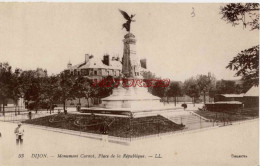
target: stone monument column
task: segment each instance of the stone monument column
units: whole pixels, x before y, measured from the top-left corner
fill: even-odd
[[[136,41],[135,37],[132,33],[128,32],[124,37],[124,41],[123,39],[124,45],[123,55],[122,66],[122,72],[125,78],[129,78],[132,79],[137,78],[141,78],[140,73],[140,67],[141,67],[139,58],[138,57],[136,54]]]

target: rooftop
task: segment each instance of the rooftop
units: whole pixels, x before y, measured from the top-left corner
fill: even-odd
[[[259,97],[259,87],[257,86],[252,86],[244,95],[244,96],[251,97]]]
[[[83,62],[72,66],[70,69],[74,70],[75,69],[93,68],[98,68],[103,69],[101,68],[108,69],[115,69],[120,70],[122,69],[122,65],[120,61],[116,60],[111,60],[110,58],[110,62],[109,66],[103,63],[101,59],[99,58],[97,58],[93,56],[91,56],[87,62]]]
[[[243,97],[244,96],[243,92],[242,94],[219,94],[225,97]]]

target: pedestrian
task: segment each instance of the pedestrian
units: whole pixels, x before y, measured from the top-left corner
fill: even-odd
[[[102,134],[103,146],[105,146],[105,145],[108,141],[108,128],[109,126],[107,122],[105,120],[104,122],[101,126],[101,130],[100,130]]]
[[[79,113],[81,109],[81,104],[79,104],[81,103],[77,104],[76,108]]]
[[[23,125],[20,123],[19,122],[18,127],[16,127],[14,132],[16,135],[16,144],[18,145],[22,145],[23,144],[23,140],[24,130],[21,126]]]
[[[107,122],[108,121],[105,121],[101,124],[100,129],[101,134],[107,134],[108,132],[109,126]]]
[[[30,112],[29,110],[28,116],[31,121],[32,115],[31,110]]]

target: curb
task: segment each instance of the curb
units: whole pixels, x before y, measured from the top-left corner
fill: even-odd
[[[121,140],[125,138],[121,138],[117,137],[109,136],[105,138],[104,135],[92,133],[83,132],[79,131],[70,130],[58,128],[56,128],[45,126],[35,125],[24,123],[22,124],[24,125],[32,128],[36,128],[38,129],[50,131],[60,133],[72,135],[83,137],[87,138],[94,139],[101,141],[108,141],[108,142],[120,144],[125,145],[129,145],[131,141],[127,140],[127,137],[126,140]]]

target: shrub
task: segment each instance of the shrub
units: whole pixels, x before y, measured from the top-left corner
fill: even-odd
[[[181,105],[185,110],[187,107],[187,103],[186,105],[185,103]]]

